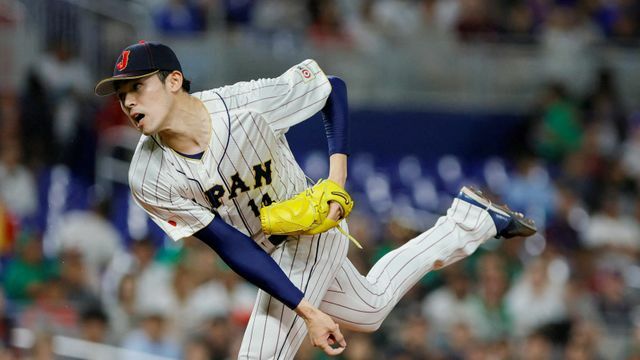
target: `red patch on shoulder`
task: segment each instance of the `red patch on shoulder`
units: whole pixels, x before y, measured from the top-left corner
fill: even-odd
[[[170,220],[167,222],[171,225],[175,227],[177,224],[174,220]]]

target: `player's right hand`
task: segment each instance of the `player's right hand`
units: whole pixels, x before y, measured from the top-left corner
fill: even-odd
[[[322,349],[328,355],[333,356],[341,354],[344,350],[347,344],[337,324],[327,315],[313,306],[305,300],[302,301],[295,310],[305,321],[307,328],[310,340],[313,346]]]

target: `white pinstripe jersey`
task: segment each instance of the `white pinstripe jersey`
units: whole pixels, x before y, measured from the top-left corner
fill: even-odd
[[[141,137],[130,165],[129,182],[134,199],[172,239],[177,240],[190,236],[204,227],[217,215],[264,247],[265,236],[262,232],[258,215],[260,205],[289,198],[307,187],[306,177],[294,158],[284,135],[291,126],[307,119],[322,109],[331,90],[331,86],[326,76],[314,60],[306,60],[276,78],[250,81],[192,94],[203,102],[210,115],[212,134],[207,148],[200,159],[192,159],[181,155],[164,145],[157,135]]]

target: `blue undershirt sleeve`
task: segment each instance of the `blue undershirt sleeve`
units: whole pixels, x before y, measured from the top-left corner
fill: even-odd
[[[329,156],[336,153],[349,154],[348,128],[349,118],[349,113],[347,91],[345,82],[340,78],[333,76],[327,76],[332,86],[332,90],[321,112],[324,124],[328,144]]]
[[[227,265],[239,275],[280,301],[291,309],[295,309],[305,295],[293,284],[274,260],[251,239],[216,216],[209,225],[194,234],[194,236],[212,248],[223,260]]]

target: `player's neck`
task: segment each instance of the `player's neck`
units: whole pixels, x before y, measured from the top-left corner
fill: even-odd
[[[186,93],[181,93],[176,100],[174,105],[167,118],[166,125],[159,133],[163,143],[173,149],[181,153],[188,154],[195,154],[204,151],[207,147],[210,140],[211,132],[211,125],[210,116],[203,103],[198,99]]]

